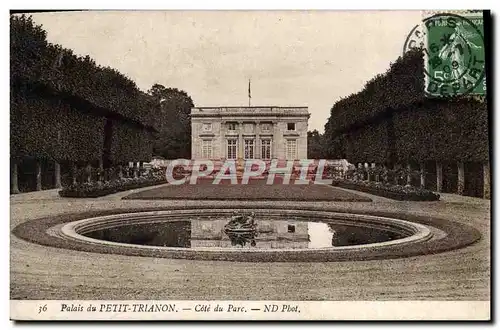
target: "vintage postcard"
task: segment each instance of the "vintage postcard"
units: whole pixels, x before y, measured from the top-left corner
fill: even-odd
[[[491,18],[488,10],[336,11],[332,10],[286,11],[90,11],[10,12],[10,319],[19,320],[491,320],[491,145],[488,88],[492,81]]]

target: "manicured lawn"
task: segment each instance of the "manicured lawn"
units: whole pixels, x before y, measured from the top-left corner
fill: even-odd
[[[266,180],[250,180],[248,184],[244,185],[240,184],[230,184],[230,180],[224,180],[219,185],[212,184],[212,180],[203,179],[199,179],[197,184],[169,185],[128,195],[123,199],[185,199],[208,200],[277,200],[304,201],[360,201],[371,202],[369,198],[360,196],[356,194],[343,191],[330,186],[318,184],[301,185],[291,184],[286,185],[278,183],[270,185],[266,184]]]

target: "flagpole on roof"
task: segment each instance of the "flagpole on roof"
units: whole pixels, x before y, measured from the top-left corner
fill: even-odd
[[[249,79],[248,88],[248,92],[249,104],[249,108],[251,105],[251,79]]]

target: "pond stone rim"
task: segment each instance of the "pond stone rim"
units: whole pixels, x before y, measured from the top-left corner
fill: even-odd
[[[292,252],[285,254],[279,252],[239,254],[237,259],[230,254],[224,254],[219,252],[191,253],[187,251],[169,251],[160,254],[157,250],[148,250],[124,247],[112,248],[108,246],[91,244],[68,240],[48,233],[49,228],[75,221],[93,217],[123,213],[169,210],[184,210],[188,209],[207,210],[214,208],[204,204],[193,205],[183,205],[172,207],[159,206],[147,207],[124,207],[102,210],[93,210],[48,216],[26,221],[18,225],[12,230],[12,234],[19,238],[32,243],[57,248],[104,254],[116,254],[141,257],[231,261],[254,262],[347,262],[402,258],[440,253],[463,248],[480,240],[481,236],[479,230],[467,224],[437,217],[402,212],[366,210],[355,210],[337,205],[329,206],[306,205],[293,207],[294,209],[372,215],[386,217],[392,217],[434,227],[447,233],[444,237],[414,244],[410,244],[397,248],[366,249],[361,251],[339,251],[335,253],[320,251],[314,253]],[[250,209],[254,208],[273,209],[283,209],[281,205],[266,205],[230,202],[216,207],[223,209]]]
[[[343,246],[323,248],[309,248],[253,249],[202,247],[186,248],[174,247],[152,246],[115,242],[97,239],[85,236],[87,232],[127,225],[159,223],[166,222],[181,221],[182,216],[200,216],[200,211],[196,209],[186,210],[170,210],[115,214],[84,219],[69,223],[57,229],[60,236],[66,239],[86,242],[92,244],[110,245],[116,247],[131,247],[167,251],[181,251],[204,252],[209,251],[231,253],[292,252],[306,252],[352,250],[375,249],[383,247],[398,246],[426,241],[432,238],[432,232],[427,226],[399,219],[368,215],[320,211],[289,209],[255,209],[246,210],[250,212],[255,212],[257,216],[261,215],[280,216],[302,216],[313,217],[306,220],[310,222],[336,223],[387,230],[399,233],[406,236],[400,239],[361,245]],[[203,218],[209,215],[220,216],[229,216],[234,209],[215,209],[203,210]]]

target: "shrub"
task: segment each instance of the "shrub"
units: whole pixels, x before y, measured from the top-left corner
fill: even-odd
[[[440,195],[425,189],[420,188],[407,185],[405,186],[379,182],[373,182],[352,180],[348,180],[334,180],[332,185],[348,189],[357,190],[380,196],[398,200],[425,201],[439,201]]]
[[[58,192],[61,197],[91,198],[100,197],[122,191],[166,183],[167,182],[164,173],[161,176],[159,172],[149,172],[147,175],[138,177],[131,177],[118,179],[118,178],[106,181],[81,182],[76,184],[71,183]]]

